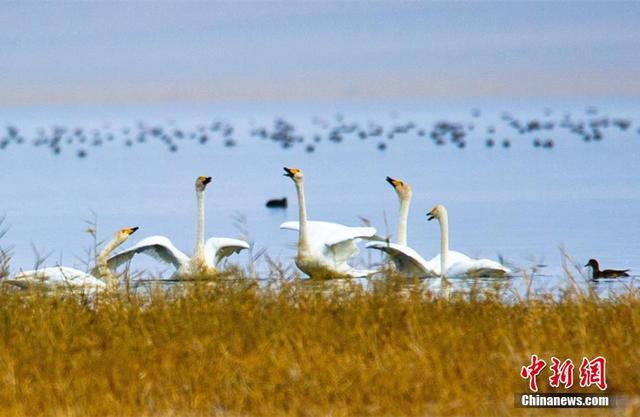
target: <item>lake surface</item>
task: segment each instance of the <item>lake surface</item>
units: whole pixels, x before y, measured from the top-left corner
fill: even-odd
[[[413,196],[409,224],[409,244],[427,259],[439,253],[439,229],[436,223],[426,221],[425,213],[438,202],[448,206],[451,248],[475,257],[502,258],[515,267],[525,269],[541,264],[535,288],[564,286],[561,247],[580,266],[593,256],[606,268],[630,268],[640,274],[640,107],[635,99],[607,99],[549,99],[306,103],[204,104],[1,108],[0,122],[17,127],[27,143],[10,144],[0,151],[0,186],[3,196],[0,209],[10,230],[0,243],[13,251],[12,272],[33,268],[37,253],[48,255],[45,264],[84,267],[92,241],[83,220],[97,216],[99,238],[107,240],[116,229],[128,226],[141,227],[131,241],[158,234],[169,236],[176,246],[189,254],[194,246],[196,209],[193,182],[200,174],[214,177],[207,191],[207,236],[243,236],[236,224],[241,217],[258,250],[264,248],[269,258],[291,267],[297,234],[277,228],[285,220],[298,220],[294,184],[281,174],[283,165],[304,169],[309,218],[359,226],[367,218],[382,236],[395,235],[398,206],[396,195],[384,179],[387,175],[412,184]],[[135,130],[141,121],[147,131],[155,126],[188,132],[216,123],[234,128],[232,134],[209,133],[206,145],[195,139],[174,140],[174,153],[160,140],[138,143],[133,133],[128,147],[123,128]],[[50,147],[31,145],[40,127],[49,132],[53,126],[82,127],[91,139],[93,131],[115,135],[111,142],[61,145],[59,154],[52,153]],[[604,117],[628,119],[632,125],[625,130],[613,127],[603,128],[603,139],[587,141],[557,125],[568,119],[588,121]],[[291,123],[304,142],[283,150],[281,143],[249,134],[263,125],[271,132],[278,116]],[[461,124],[466,133],[464,149],[451,143],[437,147],[428,133],[439,120]],[[557,127],[548,131],[520,133],[505,120],[504,111],[519,120],[553,121]],[[328,140],[330,128],[323,129],[322,123],[332,126],[359,123],[355,133],[343,134],[341,143]],[[385,127],[383,136],[360,138],[356,133],[370,122]],[[286,197],[290,203],[286,211],[264,208],[267,199]],[[383,257],[362,248],[357,265],[379,263]],[[133,262],[132,268],[171,272],[141,257]],[[412,121],[418,126],[405,134],[387,135],[391,126],[403,126]],[[554,141],[552,150],[531,145],[536,138]],[[604,285],[607,290],[619,285],[636,285],[632,278]],[[247,264],[247,253],[230,258],[233,263]],[[260,272],[268,268],[265,254],[257,261]],[[487,147],[486,139],[493,138],[496,146]],[[225,146],[226,139],[232,139],[235,146]],[[307,144],[313,144],[314,152],[306,151]]]

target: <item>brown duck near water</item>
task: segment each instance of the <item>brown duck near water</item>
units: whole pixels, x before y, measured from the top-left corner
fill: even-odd
[[[584,267],[590,267],[592,271],[592,279],[611,278],[628,277],[630,269],[622,270],[614,270],[608,269],[600,271],[598,261],[594,259],[590,259]]]

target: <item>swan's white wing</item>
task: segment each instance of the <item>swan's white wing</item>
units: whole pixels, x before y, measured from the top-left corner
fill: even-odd
[[[245,249],[249,249],[249,244],[242,240],[230,238],[214,238],[216,237],[207,239],[205,246],[205,261],[207,265],[214,266],[218,264],[223,259],[235,253],[238,253]]]
[[[372,227],[352,227],[337,225],[338,226],[342,226],[340,229],[336,228],[331,234],[331,236],[325,240],[325,245],[330,246],[337,245],[348,240],[353,240],[363,238],[368,238],[374,236],[376,232],[376,229]]]
[[[320,242],[329,246],[337,244],[349,239],[364,238],[369,238],[375,235],[376,231],[374,227],[352,227],[330,222],[318,221],[310,221],[307,223],[309,239],[315,242]],[[299,229],[299,221],[290,221],[281,224],[279,228],[298,231]]]
[[[359,250],[357,244],[360,240],[357,238],[350,238],[331,244],[326,243],[323,251],[323,255],[331,260],[332,263],[337,267],[342,264],[346,264],[348,259],[358,254]]]
[[[358,249],[357,244],[360,238],[368,238],[374,236],[376,232],[375,228],[369,227],[350,227],[335,223],[319,221],[310,221],[307,223],[309,244],[314,257],[325,267],[338,273],[343,273],[350,276],[365,276],[372,271],[357,271],[347,264],[347,260],[358,253]],[[282,224],[279,228],[298,231],[299,229],[299,221],[290,221]]]
[[[360,238],[368,238],[374,236],[376,232],[375,228],[371,227],[350,227],[335,223],[320,221],[310,221],[307,223],[309,243],[313,246],[318,247],[323,253],[323,255],[331,259],[332,263],[339,264],[346,262],[349,258],[355,256],[358,252],[357,243]],[[279,228],[293,230],[299,230],[299,221],[290,221],[282,224]]]
[[[325,252],[331,255],[336,263],[343,263],[360,252],[357,245],[361,238],[366,238],[375,235],[376,231],[374,227],[350,227],[332,223],[329,223],[331,226],[329,230],[325,229],[325,233],[331,233],[328,237],[324,236],[324,244],[326,248]],[[310,235],[312,240],[314,235]]]
[[[366,245],[367,248],[380,250],[387,253],[399,271],[405,273],[415,276],[430,276],[439,274],[439,265],[426,260],[413,249],[407,246],[380,241],[378,242],[371,242]]]
[[[299,230],[299,222],[297,221],[287,221],[289,222],[285,222],[280,225],[280,229],[294,230],[297,231]]]
[[[132,247],[121,252],[113,256],[108,259],[108,267],[113,270],[117,268],[124,263],[128,262],[137,254],[146,254],[162,262],[171,264],[177,269],[183,268],[189,264],[190,258],[185,254],[174,246],[169,239],[163,236],[152,236],[142,240]]]
[[[63,286],[80,287],[88,287],[101,288],[107,286],[103,281],[85,272],[72,268],[61,266],[20,272],[7,281],[22,288],[32,285]]]

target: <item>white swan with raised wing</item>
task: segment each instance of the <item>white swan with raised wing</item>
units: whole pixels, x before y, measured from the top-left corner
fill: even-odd
[[[407,245],[407,230],[408,216],[412,195],[412,187],[407,183],[403,181],[386,176],[386,181],[393,187],[399,199],[400,209],[398,222],[397,243],[393,243],[386,241],[378,241],[370,242],[365,246],[369,249],[374,249],[382,251],[388,254],[397,271],[411,277],[418,277],[437,276],[439,273],[439,263],[425,260],[419,253]]]
[[[152,236],[142,240],[132,247],[108,259],[108,267],[114,269],[129,261],[137,254],[145,254],[165,263],[170,264],[176,268],[175,277],[181,277],[201,273],[215,273],[217,265],[225,258],[233,254],[249,248],[249,244],[243,240],[228,238],[210,238],[205,242],[205,188],[211,181],[211,177],[199,176],[195,184],[198,214],[196,236],[196,243],[193,256],[190,257],[175,247],[166,236]]]
[[[366,276],[374,272],[369,270],[357,270],[346,262],[358,253],[357,243],[363,238],[369,238],[375,235],[376,231],[374,227],[350,227],[339,224],[321,221],[308,221],[307,216],[304,191],[304,177],[302,171],[296,168],[285,168],[285,175],[292,179],[296,187],[299,209],[299,221],[284,222],[279,228],[297,231],[299,235],[295,262],[299,269],[312,277],[361,277]]]

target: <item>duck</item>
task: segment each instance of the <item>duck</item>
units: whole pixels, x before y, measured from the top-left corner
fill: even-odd
[[[288,204],[287,198],[285,197],[284,197],[280,199],[269,199],[265,205],[267,208],[287,208]]]
[[[591,279],[612,278],[628,277],[630,269],[621,270],[617,270],[607,269],[601,271],[597,260],[592,258],[583,266],[589,269]]]

